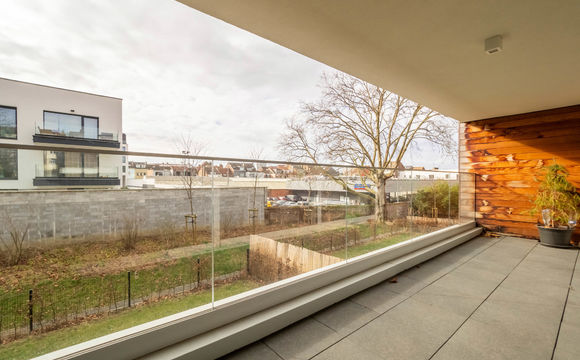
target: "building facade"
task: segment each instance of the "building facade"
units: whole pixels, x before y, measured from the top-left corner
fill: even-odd
[[[81,147],[93,150],[120,150],[122,139],[122,99],[92,94],[0,78],[0,143],[6,143],[63,147]],[[40,189],[59,188],[84,188],[115,187],[121,186],[122,156],[106,155],[93,152],[44,151],[1,148],[0,153],[0,190]]]

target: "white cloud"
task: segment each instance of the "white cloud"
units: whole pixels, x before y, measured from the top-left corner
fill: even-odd
[[[181,134],[191,132],[193,137],[209,145],[208,153],[217,156],[247,157],[249,148],[264,147],[264,157],[277,158],[276,142],[286,119],[296,112],[300,100],[311,101],[318,97],[317,83],[322,72],[331,68],[171,0],[139,0],[125,1],[103,0],[3,0],[0,4],[0,76],[14,79],[119,97],[123,98],[123,118],[130,148],[137,151],[175,152],[174,140]]]

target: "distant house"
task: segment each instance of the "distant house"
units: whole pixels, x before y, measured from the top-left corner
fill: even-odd
[[[226,166],[221,165],[213,165],[213,176],[229,177],[233,177],[233,171]],[[210,162],[205,162],[198,167],[197,176],[212,176],[212,166]]]
[[[398,178],[403,179],[426,180],[457,180],[457,172],[451,172],[441,171],[436,167],[430,170],[423,167],[415,167],[409,166],[405,169],[406,171],[402,172]]]
[[[192,165],[182,164],[173,164],[171,165],[170,165],[172,170],[173,176],[179,176],[183,177],[183,176],[187,177],[192,176],[197,176],[197,168]]]
[[[171,165],[167,164],[148,164],[148,169],[149,169],[153,171],[153,176],[173,176],[173,169]]]
[[[128,178],[133,179],[142,179],[148,176],[153,176],[152,172],[148,174],[147,163],[145,162],[135,162],[131,161],[128,165]]]
[[[366,177],[370,175],[370,170],[365,168],[348,168],[344,170],[345,176],[354,177]],[[388,170],[384,170],[386,174],[390,173],[393,168],[394,171],[393,177],[397,178],[402,170],[406,169],[402,163],[396,163],[392,162],[387,166]]]
[[[231,175],[234,177],[254,177],[257,170],[252,163],[245,163],[233,162],[228,164],[227,162],[226,167]]]

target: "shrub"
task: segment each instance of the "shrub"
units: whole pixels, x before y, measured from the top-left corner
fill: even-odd
[[[172,248],[176,246],[180,243],[180,233],[177,228],[176,223],[170,220],[166,220],[161,223],[159,230],[159,236],[160,240],[164,242],[167,248]]]
[[[14,223],[8,215],[6,218],[6,223],[8,230],[8,236],[0,235],[0,245],[2,245],[3,254],[6,262],[11,266],[19,264],[24,259],[25,241],[28,231],[28,226],[20,226]]]
[[[412,203],[413,212],[421,216],[432,217],[435,215],[433,209],[436,209],[437,213],[437,217],[442,217],[444,218],[450,216],[455,218],[458,214],[458,193],[459,189],[458,185],[451,185],[445,181],[440,181],[429,187],[419,190],[413,198]]]
[[[122,243],[125,250],[131,250],[135,249],[137,243],[139,232],[139,219],[135,216],[128,216],[124,218],[122,231],[121,236]]]

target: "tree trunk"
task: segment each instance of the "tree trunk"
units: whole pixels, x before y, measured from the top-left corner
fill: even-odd
[[[384,177],[380,177],[377,182],[377,190],[375,200],[375,221],[378,223],[382,223],[386,222],[387,218],[386,203],[386,180]]]

